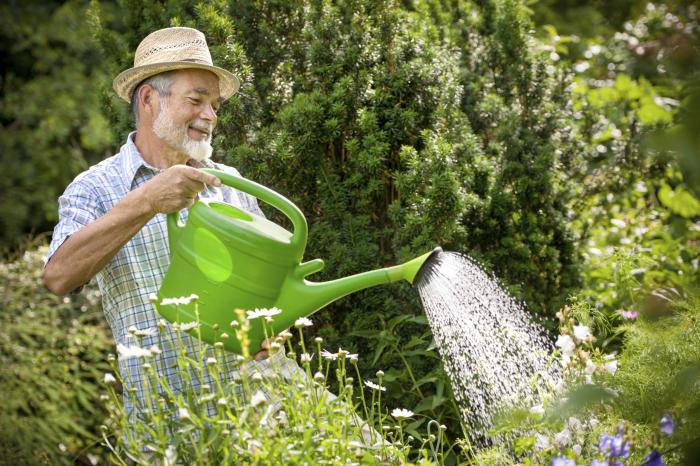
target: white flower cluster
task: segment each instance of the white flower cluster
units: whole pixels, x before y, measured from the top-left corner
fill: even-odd
[[[535,439],[534,450],[539,451],[548,450],[553,448],[560,451],[565,449],[570,448],[576,456],[580,456],[583,444],[586,438],[586,434],[598,423],[594,417],[585,423],[575,417],[569,417],[561,431],[557,432],[553,435],[545,433],[535,433]]]
[[[566,334],[560,335],[554,345],[560,349],[562,367],[571,366],[572,358],[578,346],[579,350],[577,359],[586,365],[581,369],[586,383],[593,383],[592,376],[596,371],[603,370],[613,375],[617,370],[617,361],[614,354],[604,355],[602,361],[598,363],[592,360],[590,352],[580,348],[581,345],[592,342],[594,338],[590,330],[587,326],[579,324],[573,326],[573,336]]]

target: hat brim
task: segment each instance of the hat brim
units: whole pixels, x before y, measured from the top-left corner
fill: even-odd
[[[237,92],[240,87],[240,80],[232,73],[216,66],[187,61],[157,63],[131,68],[122,72],[113,80],[113,87],[116,93],[125,101],[130,102],[132,94],[139,83],[152,76],[168,71],[184,69],[201,69],[209,71],[217,75],[219,79],[219,93],[222,98],[227,99]]]

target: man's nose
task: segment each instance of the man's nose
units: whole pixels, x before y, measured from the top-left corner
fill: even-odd
[[[205,120],[212,121],[210,122],[216,123],[217,119],[216,111],[215,110],[211,104],[206,104],[200,114],[200,117]]]

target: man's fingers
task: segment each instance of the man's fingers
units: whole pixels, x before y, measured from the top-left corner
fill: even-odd
[[[221,182],[218,177],[209,174],[197,169],[191,167],[187,167],[190,169],[186,173],[189,178],[198,182],[207,184],[215,186],[220,186]]]
[[[259,352],[254,356],[254,360],[257,361],[261,361],[269,358],[269,354],[267,350],[264,350]]]
[[[205,184],[202,183],[198,181],[190,180],[188,179],[186,182],[186,189],[187,189],[194,195],[195,195],[205,190]]]

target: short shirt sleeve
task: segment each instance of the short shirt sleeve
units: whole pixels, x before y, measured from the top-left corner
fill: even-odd
[[[43,264],[47,263],[55,252],[69,236],[78,231],[104,214],[103,209],[94,188],[83,180],[76,180],[68,186],[63,194],[59,199],[59,221],[53,231],[52,240]]]

